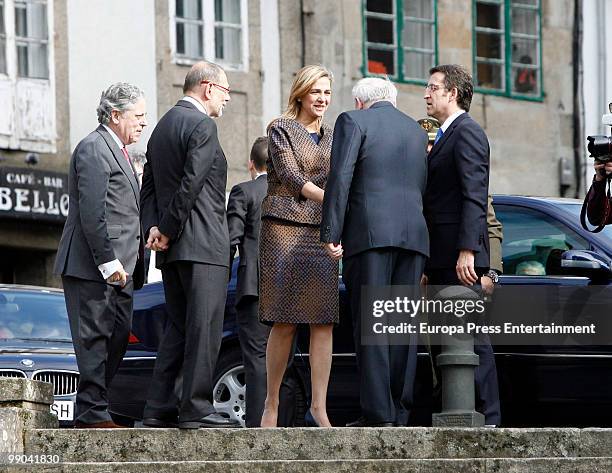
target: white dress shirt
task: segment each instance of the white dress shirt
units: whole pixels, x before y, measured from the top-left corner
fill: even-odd
[[[466,113],[465,110],[460,109],[447,118],[440,128],[444,134],[448,128],[456,118],[460,116],[461,114]]]
[[[190,96],[185,96],[181,99],[191,103],[201,112],[207,115],[206,111],[201,102]]]

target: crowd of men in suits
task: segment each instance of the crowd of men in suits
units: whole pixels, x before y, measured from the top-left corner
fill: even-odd
[[[143,284],[144,246],[156,252],[156,266],[162,271],[169,321],[159,348],[142,423],[152,427],[176,427],[187,429],[236,426],[235,421],[218,414],[212,405],[213,375],[220,346],[229,269],[237,248],[240,254],[236,303],[240,341],[244,356],[247,391],[246,426],[259,426],[265,393],[265,346],[269,328],[258,322],[258,242],[261,202],[266,194],[267,138],[258,138],[250,154],[249,169],[252,180],[233,187],[225,210],[227,163],[218,139],[214,118],[220,117],[231,96],[226,72],[214,63],[202,62],[193,66],[185,78],[183,98],[160,119],[149,139],[141,189],[125,146],[137,142],[147,121],[143,91],[130,84],[117,83],[102,93],[98,110],[99,127],[77,145],[70,163],[70,209],[58,252],[55,271],[62,277],[80,377],[76,406],[77,427],[116,427],[108,409],[107,390],[126,350],[132,313],[132,293]],[[329,180],[326,186],[320,239],[332,256],[340,246],[344,254],[343,276],[349,296],[359,368],[362,417],[355,425],[388,425],[378,419],[395,419],[395,424],[406,424],[416,369],[416,340],[401,346],[362,346],[359,337],[361,285],[418,285],[425,271],[431,284],[474,284],[489,276],[489,240],[487,226],[489,146],[485,132],[468,114],[473,93],[472,77],[462,66],[444,65],[432,68],[424,96],[428,114],[442,124],[431,150],[427,156],[427,135],[417,122],[396,108],[397,91],[390,81],[377,78],[361,79],[353,89],[356,110],[342,113],[335,123]],[[495,366],[490,343],[478,344],[480,363],[475,376],[481,409],[488,424],[500,424]]]

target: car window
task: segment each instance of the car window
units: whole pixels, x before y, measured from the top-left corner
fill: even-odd
[[[28,291],[4,290],[0,289],[0,339],[28,339],[71,340],[68,317],[62,293],[51,293]]]
[[[575,216],[576,222],[580,222],[580,216],[582,204],[578,203],[568,203],[564,204],[559,204],[563,209],[570,212]],[[608,248],[612,248],[612,225],[608,225],[598,234],[600,238],[602,238],[607,245]]]
[[[504,274],[511,275],[544,276],[543,275],[559,274],[561,253],[570,249],[589,249],[588,241],[563,224],[543,213],[535,210],[503,205],[495,205],[496,216],[502,222],[503,228],[502,256]]]

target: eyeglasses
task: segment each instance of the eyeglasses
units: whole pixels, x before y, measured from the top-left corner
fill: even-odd
[[[444,89],[446,88],[442,85],[432,84],[428,84],[424,87],[426,91],[435,92],[440,89]]]
[[[207,83],[217,87],[225,92],[229,95],[231,92],[230,88],[225,87],[219,84],[209,81],[201,81],[202,84]]]

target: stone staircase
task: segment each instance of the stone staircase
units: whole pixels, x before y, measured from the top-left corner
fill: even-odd
[[[230,473],[272,472],[303,473],[307,472],[362,473],[443,473],[612,473],[612,429],[538,429],[382,428],[280,429],[205,429],[194,431],[180,431],[176,429],[118,429],[96,430],[54,429],[30,429],[24,431],[23,450],[26,455],[56,454],[61,456],[61,463],[56,465],[16,466],[0,465],[0,473],[29,473],[33,472],[76,473],[128,472],[133,473],[192,473],[199,472]]]

